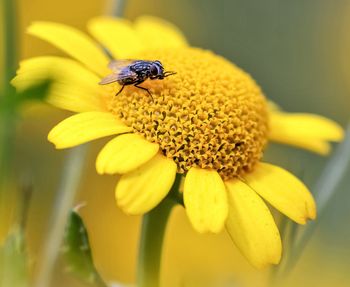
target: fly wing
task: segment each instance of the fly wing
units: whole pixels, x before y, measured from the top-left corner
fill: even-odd
[[[100,85],[104,85],[119,81],[123,82],[123,81],[127,79],[131,81],[135,81],[137,78],[137,74],[134,72],[128,69],[123,69],[125,70],[121,70],[121,72],[108,75],[102,79],[99,83]]]
[[[104,85],[109,84],[115,82],[119,80],[118,75],[119,74],[111,74],[109,75],[108,75],[102,79],[99,83],[100,85]]]
[[[103,85],[108,84],[119,81],[122,81],[126,79],[135,79],[137,76],[137,74],[129,69],[129,66],[136,62],[137,60],[126,59],[124,60],[113,60],[108,64],[108,68],[112,70],[113,74],[108,75],[102,79],[99,83],[99,84]]]
[[[112,70],[113,72],[118,73],[122,71],[125,68],[131,65],[137,61],[137,60],[128,59],[124,59],[122,60],[113,60],[108,64],[108,68]]]

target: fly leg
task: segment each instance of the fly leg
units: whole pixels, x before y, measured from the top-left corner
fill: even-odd
[[[115,94],[115,96],[119,95],[122,91],[124,89],[125,85],[121,86],[123,87],[118,91],[119,92]]]
[[[148,89],[140,86],[138,85],[143,82],[142,80],[142,82],[138,82],[134,84],[134,86],[140,89],[147,91],[147,92],[150,96],[153,102],[153,98],[152,95]]]

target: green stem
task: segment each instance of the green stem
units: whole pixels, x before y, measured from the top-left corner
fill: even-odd
[[[9,83],[13,77],[15,73],[15,69],[17,64],[17,56],[16,29],[15,22],[16,24],[15,17],[15,0],[1,0],[2,6],[3,15],[2,15],[4,31],[3,30],[4,36],[3,42],[4,60],[4,64],[2,73],[3,79],[2,86],[3,84],[3,92],[2,97],[9,96],[9,91],[11,87]]]
[[[178,191],[181,179],[181,175],[177,175],[176,179],[170,192],[168,197],[167,197],[156,207],[148,213],[143,216],[138,261],[138,287],[160,287],[160,273],[162,250],[167,223],[172,209],[177,204],[173,197]]]
[[[108,3],[107,14],[118,17],[122,17],[125,10],[127,0],[110,0]]]
[[[14,71],[17,59],[16,59],[15,6],[14,0],[0,0],[2,16],[0,14],[0,19],[2,20],[3,38],[0,45],[3,45],[3,57],[4,63],[2,67],[0,67],[0,143],[0,217],[2,217],[1,211],[6,210],[6,206],[9,196],[8,190],[9,186],[12,168],[11,163],[13,152],[13,146],[16,124],[16,113],[15,109],[11,104],[11,100],[14,96],[14,90],[9,83],[10,79],[14,76]]]
[[[14,0],[0,0],[1,2],[2,17],[3,21],[3,37],[2,41],[3,49],[4,64],[1,71],[0,91],[0,115],[1,113],[0,123],[0,185],[6,176],[6,172],[9,168],[10,156],[15,124],[14,123],[14,108],[9,104],[10,100],[13,96],[12,90],[9,82],[14,75],[15,66],[17,61],[16,56],[15,19],[15,13]]]
[[[55,200],[55,205],[51,216],[49,229],[46,235],[45,243],[42,249],[41,259],[38,263],[38,272],[36,280],[33,285],[36,287],[45,287],[52,286],[51,283],[52,276],[61,245],[62,239],[63,238],[66,224],[70,211],[72,208],[76,192],[77,192],[82,175],[87,151],[87,145],[81,145],[69,151],[66,160],[60,185],[57,192],[57,197]]]

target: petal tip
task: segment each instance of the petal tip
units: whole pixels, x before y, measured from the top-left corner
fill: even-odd
[[[63,142],[62,142],[58,139],[57,138],[55,131],[51,130],[48,135],[47,138],[48,141],[54,145],[55,149],[63,149],[71,147]]]
[[[118,173],[114,171],[112,171],[106,166],[106,163],[102,162],[100,162],[96,161],[96,166],[95,164],[96,170],[96,172],[100,175],[114,175]]]
[[[343,128],[340,126],[338,126],[337,131],[335,133],[334,140],[335,142],[339,142],[343,140],[345,136],[345,132]]]
[[[57,148],[57,144],[54,139],[54,135],[52,134],[52,130],[51,130],[48,135],[47,138],[47,140],[55,146],[55,148]]]
[[[190,220],[190,222],[192,226],[195,230],[197,232],[201,234],[208,234],[206,233],[216,234],[220,233],[224,228],[224,224],[223,224],[212,226],[205,223],[204,223],[201,225],[200,225],[196,223],[192,220]],[[189,214],[188,217],[189,218],[190,218]]]
[[[309,209],[308,214],[308,218],[311,220],[315,220],[317,218],[317,214],[316,210],[312,210],[310,211]]]
[[[216,234],[220,233],[224,228],[224,223],[219,225],[219,224],[215,226],[209,226],[205,224],[201,225],[196,224],[193,222],[191,222],[191,224],[196,231],[201,234],[208,234],[206,233]]]
[[[96,172],[100,175],[104,174],[105,172],[105,170],[103,162],[101,160],[101,152],[100,152],[97,157],[95,164]]]
[[[27,34],[32,34],[33,28],[33,26],[35,30],[35,28],[36,22],[34,22],[30,23],[30,25],[25,29],[27,30],[25,30]]]
[[[31,22],[29,26],[26,29],[26,33],[32,35],[36,35],[38,31],[38,29],[39,29],[44,25],[45,27],[45,23],[49,23],[50,22],[34,21],[32,22]]]
[[[279,251],[277,248],[277,252],[269,258],[250,258],[246,257],[248,261],[254,268],[258,270],[262,270],[267,268],[272,265],[277,265],[280,263],[282,256],[282,248],[281,245]]]
[[[103,168],[97,163],[96,164],[95,168],[96,166],[96,172],[100,175],[106,174],[105,173],[105,172]]]
[[[14,77],[14,78],[10,80],[10,84],[14,87],[16,88],[16,84],[17,80],[16,81],[17,76]]]
[[[324,156],[326,156],[330,154],[331,150],[331,148],[329,144],[327,143],[325,143],[324,148],[325,149],[321,149],[318,151],[314,150],[314,152],[319,153],[319,155]]]
[[[60,144],[53,141],[48,141],[54,145],[54,148],[58,150],[68,148],[66,146],[62,145],[60,145]]]
[[[301,225],[305,225],[311,220],[315,220],[316,218],[316,212],[313,210],[306,209],[305,214],[299,218],[295,218],[291,220],[293,220],[297,223]]]

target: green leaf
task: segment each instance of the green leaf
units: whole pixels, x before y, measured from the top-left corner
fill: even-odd
[[[18,229],[10,234],[7,238],[4,244],[0,249],[0,287],[28,287],[27,275],[27,258],[24,246],[24,238],[22,230]]]
[[[65,237],[63,249],[65,259],[68,266],[67,270],[75,275],[85,282],[95,286],[107,286],[102,280],[97,271],[94,265],[90,247],[89,243],[88,234],[83,222],[80,216],[76,211],[72,211],[70,215]]]

